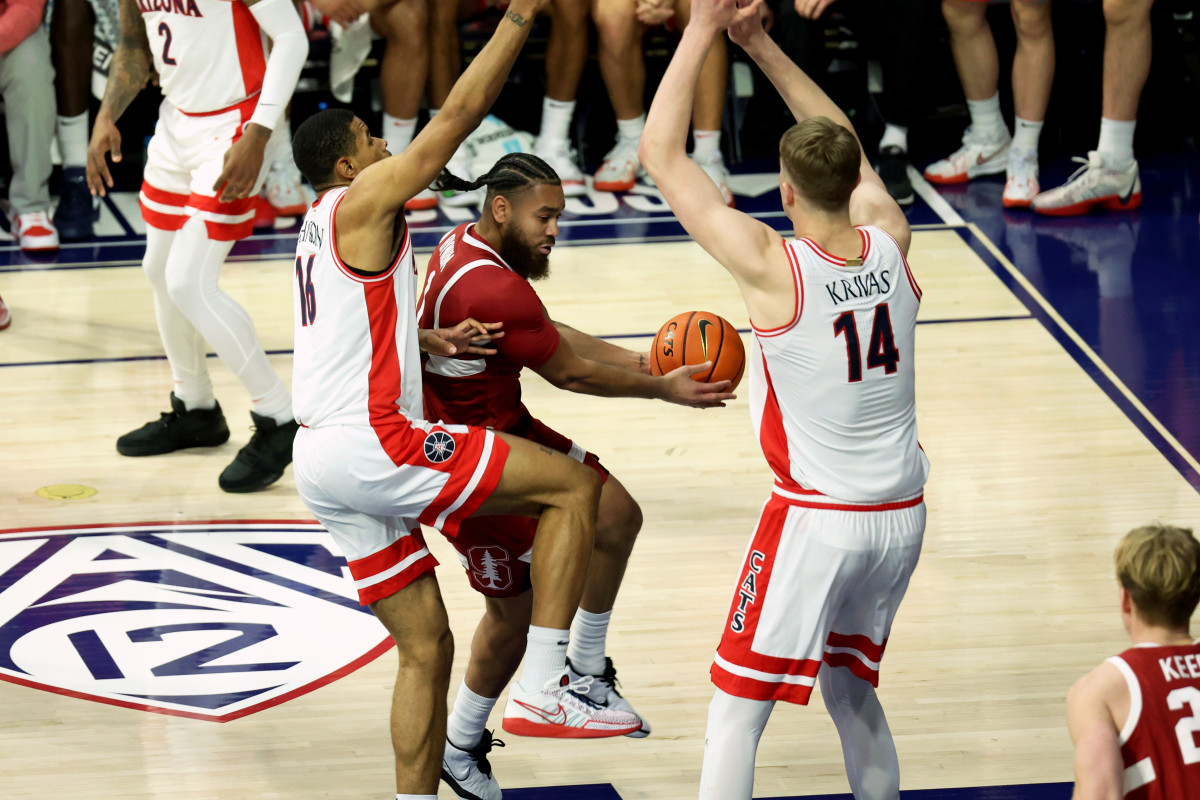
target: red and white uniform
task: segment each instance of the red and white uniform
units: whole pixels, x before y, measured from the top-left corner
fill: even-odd
[[[503,322],[505,336],[492,343],[499,352],[495,356],[451,358],[428,355],[424,375],[425,414],[429,419],[488,427],[534,441],[587,464],[606,478],[607,473],[594,455],[532,417],[521,400],[520,370],[539,367],[554,355],[561,337],[529,282],[512,270],[488,242],[476,233],[474,223],[459,225],[442,239],[430,262],[418,314],[421,328],[451,327],[468,318],[489,322]],[[465,520],[453,542],[474,588],[487,596],[513,597],[528,588],[528,568],[538,521],[523,517],[492,516]]]
[[[767,331],[755,327],[750,363],[749,390],[753,425],[776,482],[748,550],[712,671],[714,683],[728,693],[753,699],[807,703],[821,663],[845,667],[877,686],[879,666],[892,621],[918,558],[925,524],[923,489],[929,465],[917,442],[913,367],[915,326],[921,293],[896,242],[882,228],[860,227],[861,263],[849,264],[806,239],[783,242],[795,287],[795,318],[785,326]]]
[[[258,183],[249,197],[221,204],[211,186],[222,172],[224,155],[242,134],[242,128],[254,111],[266,67],[267,41],[249,8],[239,0],[138,0],[164,99],[155,133],[150,142],[140,198],[143,218],[150,227],[177,231],[191,216],[198,215],[206,221],[209,239],[231,241],[250,235],[254,216],[254,199],[265,177],[276,140],[269,143]]]
[[[1124,676],[1130,695],[1129,715],[1119,736],[1124,767],[1123,793],[1130,800],[1169,800],[1200,797],[1200,642],[1189,645],[1165,647],[1151,644],[1139,645],[1108,659]]]
[[[434,527],[453,539],[464,519],[476,510],[498,484],[509,447],[490,431],[459,425],[434,425],[422,420],[418,328],[414,310],[417,282],[415,263],[408,231],[396,259],[386,271],[373,275],[356,274],[337,254],[334,215],[347,189],[340,187],[327,191],[307,213],[298,239],[293,292],[295,316],[294,338],[293,409],[302,427],[295,440],[293,462],[298,492],[308,507],[334,537],[344,554],[364,605],[394,593],[436,565],[422,538],[417,522]]]

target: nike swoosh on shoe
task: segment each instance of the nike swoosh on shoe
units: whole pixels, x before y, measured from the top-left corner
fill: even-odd
[[[1127,205],[1130,201],[1134,192],[1134,189],[1137,182],[1136,174],[1134,178],[1130,183],[1127,191],[1118,196],[1118,200],[1121,205]]]
[[[1005,146],[997,150],[985,158],[981,152],[977,157],[976,165],[982,165],[994,159],[1004,151],[1007,146]]]

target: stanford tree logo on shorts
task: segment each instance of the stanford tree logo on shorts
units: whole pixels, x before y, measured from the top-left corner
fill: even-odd
[[[455,446],[453,436],[443,431],[434,431],[428,434],[424,442],[424,454],[431,462],[440,463],[447,461],[454,454]]]

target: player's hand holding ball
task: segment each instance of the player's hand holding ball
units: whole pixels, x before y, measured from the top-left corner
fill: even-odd
[[[733,391],[739,383],[745,369],[745,351],[739,335],[733,325],[719,316],[708,312],[694,311],[680,314],[667,321],[657,333],[651,351],[650,368],[653,375],[661,375],[674,382],[675,392],[668,400],[686,405],[701,406],[723,406],[725,400],[734,399]],[[696,393],[695,386],[703,387],[703,392]]]

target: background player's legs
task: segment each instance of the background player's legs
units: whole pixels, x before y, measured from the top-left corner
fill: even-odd
[[[1027,207],[1040,190],[1037,151],[1051,89],[1055,65],[1055,52],[1052,32],[1049,0],[1012,0],[1011,11],[1017,35],[1017,46],[1012,69],[1013,94],[1015,114],[1013,140],[1008,159],[1007,178],[1003,199],[1005,207]]]
[[[942,11],[950,31],[951,47],[957,71],[967,103],[971,122],[963,138],[963,146],[947,158],[932,164],[925,171],[925,178],[937,183],[959,183],[982,175],[997,174],[1006,171],[1010,135],[1001,113],[997,88],[999,72],[998,56],[993,36],[986,18],[987,3],[976,0],[943,0]]]
[[[371,605],[372,610],[392,635],[397,647],[398,667],[391,712],[391,733],[396,762],[397,793],[432,797],[436,796],[446,723],[446,699],[453,656],[453,642],[445,609],[436,580],[432,573],[426,573],[398,592]]]
[[[571,151],[569,130],[576,103],[576,97],[588,53],[587,5],[579,0],[553,0],[548,9],[552,22],[546,50],[546,94],[544,98],[541,124],[534,151],[555,169],[561,179],[564,192],[567,196],[581,195],[586,189],[584,177]]]
[[[842,746],[847,775],[855,800],[895,800],[899,792],[899,763],[894,743],[885,715],[874,688],[870,683],[854,675],[846,668],[823,665],[819,673],[821,692],[826,706],[837,727]]]
[[[427,99],[431,110],[440,110],[461,72],[461,55],[458,33],[458,19],[459,5],[458,0],[428,0],[427,16],[429,44]]]
[[[753,787],[755,758],[758,745],[774,705],[774,701],[751,700],[734,696],[717,688],[710,704],[707,726],[699,796],[701,800],[751,800]]]
[[[52,171],[50,141],[54,132],[55,106],[52,88],[53,80],[48,36],[40,27],[9,51],[0,56],[0,91],[6,107],[5,124],[9,142],[9,157],[13,172],[8,195],[12,213],[13,231],[24,251],[55,251],[59,245],[58,235],[49,217],[50,207],[49,179]]]
[[[595,188],[604,191],[625,191],[632,188],[640,171],[637,148],[645,122],[644,102],[645,80],[645,67],[642,43],[643,28],[636,18],[634,0],[593,0],[592,13],[598,34],[598,59],[602,76],[617,122],[617,141],[595,176]]]
[[[401,0],[393,4],[371,12],[371,23],[374,30],[385,39],[385,48],[380,64],[380,82],[383,104],[382,136],[386,139],[389,151],[395,155],[404,151],[413,138],[429,65],[427,0]],[[433,208],[438,201],[432,191],[425,190],[406,204],[409,209]]]
[[[50,30],[55,78],[55,92],[57,104],[57,137],[62,157],[63,172],[54,222],[62,239],[68,241],[90,239],[93,233],[92,200],[86,182],[86,160],[89,135],[88,102],[92,71],[94,13],[88,0],[55,0]]]
[[[1107,167],[1124,170],[1133,160],[1133,133],[1140,97],[1148,75],[1151,61],[1151,38],[1150,10],[1153,0],[1105,0],[1103,4],[1106,26],[1103,79],[1102,114],[1100,144],[1098,148]]]

